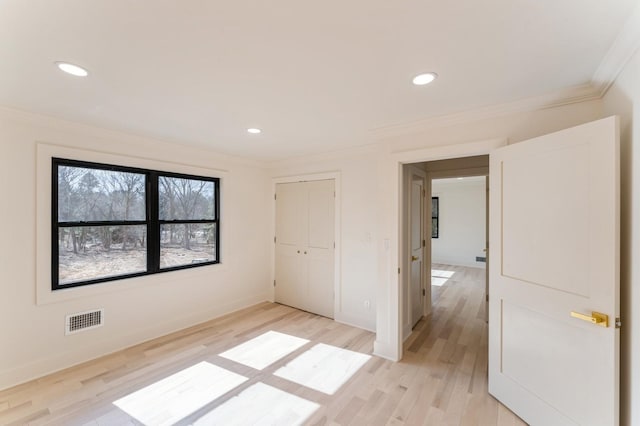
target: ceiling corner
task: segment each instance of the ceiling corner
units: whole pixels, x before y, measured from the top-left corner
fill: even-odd
[[[625,24],[621,29],[606,55],[604,57],[594,74],[591,83],[598,91],[600,97],[604,96],[626,64],[640,47],[640,2],[630,15]]]

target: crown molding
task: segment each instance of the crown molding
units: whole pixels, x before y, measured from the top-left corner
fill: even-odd
[[[610,87],[624,68],[627,63],[640,47],[640,3],[632,12],[594,74],[592,78],[592,85],[598,90],[600,97],[604,96]]]
[[[530,112],[588,101],[601,99],[607,92],[627,63],[640,47],[640,3],[632,12],[605,56],[598,67],[589,83],[566,88],[539,96],[532,97],[505,103],[487,106],[461,112],[431,117],[404,123],[393,124],[372,129],[370,132],[374,139],[383,140],[390,137],[423,132],[433,128],[457,125],[523,112]]]
[[[142,146],[154,146],[144,157],[150,159],[167,162],[168,160],[159,153],[165,148],[178,149],[187,156],[199,159],[197,167],[210,168],[219,168],[211,166],[212,162],[219,162],[226,165],[219,169],[224,170],[230,166],[243,166],[266,169],[266,162],[261,159],[234,155],[214,150],[202,144],[193,144],[141,134],[130,131],[107,127],[85,122],[75,121],[60,117],[21,109],[10,106],[0,105],[0,121],[5,120],[26,124],[34,128],[45,128],[75,134],[82,134],[92,139],[100,139],[106,141],[115,141]],[[57,143],[53,140],[45,141],[41,140],[38,142],[48,142],[52,145],[67,146],[67,143]],[[109,145],[105,143],[103,152],[109,154],[118,154],[108,149]],[[177,157],[170,162],[181,164]]]
[[[538,96],[526,98],[510,102],[497,104],[451,114],[436,116],[409,122],[389,125],[372,129],[371,133],[375,139],[383,139],[404,134],[418,133],[432,128],[453,126],[522,112],[528,112],[556,107],[576,103],[599,99],[601,95],[598,89],[590,83],[561,89],[557,91]]]

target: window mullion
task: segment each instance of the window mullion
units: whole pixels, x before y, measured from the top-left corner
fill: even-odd
[[[148,272],[157,272],[160,268],[160,235],[159,212],[159,192],[158,173],[154,172],[149,172],[147,178],[147,207],[148,229],[148,250],[147,254]]]

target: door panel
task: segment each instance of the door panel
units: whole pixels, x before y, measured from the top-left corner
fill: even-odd
[[[330,318],[334,318],[334,289],[333,284],[334,280],[333,253],[331,256],[316,249],[310,249],[307,260],[308,270],[308,311]]]
[[[307,182],[309,207],[308,210],[308,243],[309,247],[325,249],[333,249],[334,237],[334,180],[322,180],[324,181]]]
[[[490,245],[493,255],[490,271],[489,340],[489,392],[531,425],[618,425],[618,379],[619,331],[613,323],[619,314],[619,150],[617,117],[612,117],[496,150],[491,156],[490,187],[491,220],[490,227]],[[610,323],[606,328],[572,317],[572,311],[590,315],[592,311],[608,314]]]
[[[297,183],[277,184],[276,211],[276,227],[277,243],[281,245],[290,245],[299,246],[304,243],[304,239],[303,232],[305,228],[303,221],[304,219],[299,207],[304,203],[305,192]]]
[[[306,282],[307,270],[306,264],[300,261],[302,250],[300,247],[283,244],[276,244],[275,278],[276,282],[275,301],[290,306],[306,309],[306,288],[301,284]]]
[[[589,145],[583,143],[572,147],[545,150],[542,154],[512,159],[503,163],[502,177],[503,185],[503,200],[502,211],[504,228],[511,231],[503,235],[503,275],[587,297],[589,296],[589,268],[576,269],[567,266],[572,265],[586,266],[583,261],[589,258],[589,226],[597,225],[589,222],[590,216]],[[544,164],[544,173],[538,172],[540,164]],[[532,252],[538,254],[532,257],[527,255]]]
[[[538,398],[549,401],[560,407],[569,407],[576,404],[576,398],[580,395],[573,388],[575,384],[583,382],[585,377],[589,377],[591,367],[585,368],[585,363],[575,362],[585,356],[582,347],[586,341],[589,345],[597,345],[598,336],[578,324],[572,324],[516,304],[504,300],[503,305],[502,325],[505,345],[502,352],[502,373],[515,382],[526,388]],[[563,380],[556,385],[549,387],[549,383],[556,381],[560,374]],[[552,352],[544,351],[540,348],[555,348]],[[564,365],[562,371],[558,370],[557,364]],[[583,389],[592,393],[594,389]],[[537,325],[530,327],[532,321]]]

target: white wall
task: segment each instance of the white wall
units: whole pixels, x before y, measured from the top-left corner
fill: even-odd
[[[294,176],[304,179],[306,175],[337,172],[339,176],[337,193],[340,198],[336,203],[340,219],[339,223],[340,229],[336,246],[342,257],[338,273],[337,309],[334,313],[336,320],[370,330],[375,330],[376,326],[375,318],[377,273],[375,266],[377,261],[377,248],[376,243],[380,237],[377,227],[377,213],[375,209],[377,194],[375,187],[377,183],[375,157],[377,152],[372,148],[362,148],[347,153],[329,154],[329,159],[324,159],[320,156],[281,162],[272,165],[271,175],[274,179]]]
[[[265,170],[255,164],[209,152],[6,109],[0,109],[0,193],[2,197],[0,221],[3,225],[0,241],[0,389],[160,336],[270,298],[269,217],[255,214],[269,208],[269,181]],[[47,149],[75,152],[93,160],[118,158],[130,165],[139,164],[171,171],[208,170],[210,174],[221,176],[221,264],[118,281],[51,293],[49,283],[37,283],[36,272],[49,264],[49,257],[42,258],[42,243],[36,244],[49,225],[50,202],[46,163],[37,171],[37,143],[48,144]],[[69,336],[64,335],[65,315],[96,308],[105,308],[105,325],[97,329]]]
[[[591,101],[534,111],[517,113],[461,124],[428,128],[420,133],[391,136],[374,144],[360,148],[272,162],[270,168],[272,178],[337,171],[341,176],[341,238],[337,243],[342,245],[340,293],[335,295],[340,299],[340,309],[335,319],[376,331],[376,354],[391,358],[398,342],[393,338],[394,332],[401,333],[398,321],[398,275],[397,270],[400,265],[393,253],[398,233],[393,217],[399,214],[400,204],[393,194],[398,190],[392,182],[402,182],[402,171],[393,167],[391,159],[393,155],[427,147],[452,146],[467,142],[507,137],[510,142],[517,142],[601,118],[601,101]],[[371,300],[371,309],[364,308],[364,300]],[[442,159],[438,158],[418,158],[416,162]]]
[[[623,324],[621,331],[621,425],[640,425],[640,310],[640,221],[640,51],[637,51],[620,74],[603,99],[604,111],[605,115],[619,114],[621,118],[621,316]]]
[[[432,184],[432,197],[439,197],[439,237],[431,239],[432,255],[432,262],[445,264],[485,268],[486,262],[476,262],[476,257],[485,257],[484,249],[486,244],[486,190],[485,177],[468,177],[461,180],[455,179],[433,179]]]

